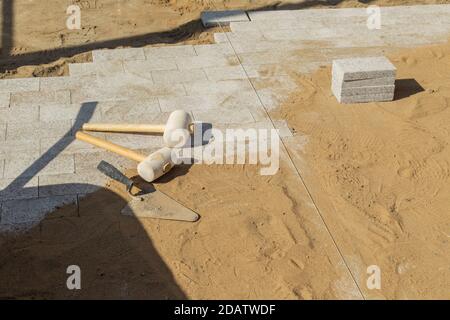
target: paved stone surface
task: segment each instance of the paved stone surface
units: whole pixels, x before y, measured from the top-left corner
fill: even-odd
[[[34,91],[38,91],[39,89],[39,79],[37,78],[25,78],[21,79],[11,79],[1,80],[0,83],[0,92],[3,93],[19,92]]]
[[[19,122],[31,122],[39,120],[39,106],[19,106],[21,107],[7,108],[0,108],[0,123]]]
[[[74,173],[54,175],[42,176],[39,177],[39,197],[45,197],[67,195],[74,195],[94,192],[104,186],[108,178],[93,167],[91,170],[83,173]]]
[[[20,200],[11,200],[2,202],[0,224],[17,224],[29,222],[38,222],[49,212],[57,208],[66,204],[77,203],[77,198],[73,196],[59,196],[55,197],[48,197]]]
[[[229,10],[225,11],[210,11],[202,12],[201,16],[202,24],[206,27],[224,26],[229,25],[230,22],[243,21],[249,21],[249,19],[246,12],[241,10]]]
[[[238,66],[217,67],[205,68],[204,71],[205,72],[208,79],[209,80],[213,81],[226,80],[245,79],[248,77],[247,76],[244,69],[241,65],[236,65]]]
[[[6,135],[6,130],[7,126],[6,123],[2,123],[4,124],[0,124],[0,143],[2,143],[4,139],[5,141]]]
[[[69,64],[69,74],[72,76],[84,76],[88,75],[103,76],[107,76],[118,73],[123,73],[124,69],[122,61],[103,61],[105,62],[87,63]]]
[[[188,82],[196,81],[207,80],[205,73],[202,69],[193,69],[189,70],[168,70],[152,71],[151,73],[154,83],[159,84],[172,84]]]
[[[93,60],[94,62],[98,62],[116,60],[145,60],[145,56],[143,48],[122,48],[124,49],[104,50],[95,50],[92,52]]]
[[[38,106],[42,104],[61,104],[70,103],[70,91],[66,90],[60,91],[47,91],[33,92],[15,93],[11,94],[11,100],[10,102],[11,108],[19,106]]]
[[[65,120],[61,121],[45,122],[43,121],[26,123],[14,122],[8,124],[6,140],[24,140],[28,139],[33,140],[37,140],[38,144],[41,138],[54,137],[59,137],[63,136],[68,133],[70,134],[71,130],[72,124],[70,120]]]
[[[192,45],[185,45],[181,46],[175,45],[177,46],[164,46],[152,47],[144,48],[144,52],[147,59],[150,60],[157,58],[159,59],[164,58],[185,57],[196,56],[196,53]]]
[[[0,109],[3,108],[8,108],[10,103],[10,93],[8,92],[0,92]]]
[[[17,199],[25,199],[36,198],[39,196],[38,189],[38,177],[32,177],[31,179],[27,177],[18,178],[0,179],[0,201],[10,200]]]
[[[40,91],[52,91],[67,90],[71,90],[81,88],[84,86],[89,86],[89,84],[95,81],[97,77],[96,75],[86,75],[82,76],[78,76],[58,77],[46,77],[40,78]]]
[[[15,158],[6,159],[5,163],[4,174],[4,178],[27,177],[33,176],[37,174],[42,175],[53,174],[74,173],[74,160],[72,155],[66,155],[62,154],[55,157],[52,155],[43,158],[39,156],[37,157],[23,157],[19,159]],[[43,166],[42,170],[34,170],[26,171],[26,169],[33,168],[33,166],[40,167],[41,165]]]

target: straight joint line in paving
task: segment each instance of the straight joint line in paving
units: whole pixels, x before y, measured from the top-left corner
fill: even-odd
[[[307,192],[308,196],[312,202],[317,212],[329,235],[341,258],[345,265],[361,296],[364,300],[366,299],[353,274],[337,243],[326,222],[311,193],[306,184],[289,151],[282,138],[278,135],[278,131],[277,134],[280,140],[282,145],[285,150],[288,157],[296,172]],[[219,26],[221,30],[225,35],[240,65],[244,71],[246,78],[249,82],[257,97],[263,109],[265,114],[269,120],[274,129],[276,128],[275,124],[262,100],[252,82],[235,49],[231,40],[223,27],[222,23],[219,21]],[[210,2],[211,6],[216,10],[215,4],[211,0]]]

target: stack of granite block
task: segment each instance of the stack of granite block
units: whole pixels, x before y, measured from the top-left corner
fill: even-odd
[[[332,66],[332,92],[340,103],[357,103],[383,101],[392,101],[394,97],[396,69],[394,65],[385,57],[373,57],[355,58],[334,60]]]

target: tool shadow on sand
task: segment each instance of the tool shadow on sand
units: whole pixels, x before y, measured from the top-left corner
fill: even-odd
[[[110,189],[87,184],[71,183],[51,186],[52,190],[59,188],[79,190],[96,191],[85,195],[79,195],[76,203],[56,205],[56,210],[45,215],[45,218],[32,228],[20,233],[0,233],[0,257],[3,257],[0,267],[0,299],[62,299],[66,298],[125,299],[186,299],[185,294],[177,284],[171,272],[156,250],[149,235],[137,218],[120,214],[122,209],[126,206],[129,198],[122,185],[112,184]],[[0,192],[0,199],[17,190],[24,189],[26,184],[73,141],[72,129]],[[72,265],[80,266],[81,273],[81,290],[69,290],[66,284],[68,277],[67,268]],[[82,105],[73,128],[77,128],[90,119],[96,107],[96,103],[87,103]],[[186,172],[185,166],[181,166],[164,179],[173,178]],[[39,192],[45,193],[46,186],[41,186]]]

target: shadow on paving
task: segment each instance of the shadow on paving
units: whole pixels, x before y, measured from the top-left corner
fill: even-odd
[[[257,11],[284,10],[299,10],[306,9],[318,6],[335,6],[341,3],[345,2],[345,0],[308,0],[297,3],[293,2],[287,3],[280,1],[273,3],[273,4],[249,10],[247,10],[248,12]],[[367,4],[375,0],[357,0],[361,3]]]
[[[47,215],[38,225],[23,233],[9,234],[0,234],[0,299],[54,299],[59,298],[134,299],[186,299],[185,295],[176,283],[171,272],[160,257],[146,231],[135,217],[124,216],[119,212],[127,203],[127,195],[123,186],[116,187],[116,192],[103,188],[80,199],[78,203],[66,204],[62,202],[55,211]],[[0,192],[0,199],[9,197],[18,190],[24,189],[26,184],[73,141],[71,130],[56,143],[18,177]],[[78,265],[81,270],[81,290],[68,290],[66,284],[68,278],[67,269],[69,265]],[[73,128],[78,128],[82,123],[90,119],[96,107],[96,102],[82,105]],[[99,187],[87,184],[62,184],[51,188],[74,188],[85,190],[91,190]],[[185,173],[187,169],[182,166],[167,174],[166,179]],[[45,192],[45,185],[38,192]]]

